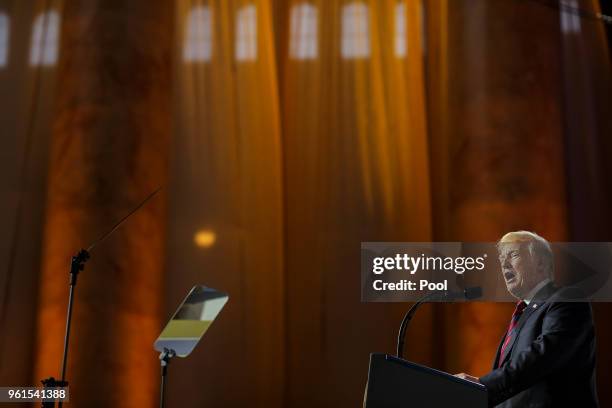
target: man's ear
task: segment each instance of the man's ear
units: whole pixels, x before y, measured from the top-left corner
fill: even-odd
[[[536,271],[537,269],[539,275],[546,276],[548,276],[548,272],[546,270],[546,266],[544,260],[540,257],[536,257]]]

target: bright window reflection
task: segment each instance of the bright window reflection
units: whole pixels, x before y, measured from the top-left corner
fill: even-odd
[[[561,29],[563,33],[580,33],[581,29],[581,24],[580,17],[578,14],[578,8],[579,6],[577,0],[561,0],[560,3],[560,21]]]
[[[418,5],[419,15],[420,32],[421,38],[421,45],[422,53],[424,56],[427,52],[427,34],[426,11],[423,2],[419,1]]]
[[[236,17],[236,38],[235,57],[237,61],[254,61],[257,57],[257,11],[255,5],[248,5],[238,9]]]
[[[369,27],[368,8],[366,4],[359,2],[344,5],[342,11],[342,21],[341,54],[343,58],[351,59],[368,57],[370,54],[370,42]]]
[[[10,22],[9,17],[4,13],[0,13],[0,67],[6,66],[8,61],[9,42]]]
[[[407,47],[406,34],[406,9],[404,3],[398,3],[395,8],[395,55],[400,58],[406,56]]]
[[[212,16],[210,8],[205,6],[197,6],[191,10],[188,17],[185,35],[185,42],[183,52],[183,57],[185,61],[193,62],[202,61],[210,61],[212,54]]]
[[[59,28],[60,18],[58,12],[54,11],[49,11],[38,16],[34,22],[31,41],[30,56],[30,65],[50,66],[55,64],[57,60],[59,43]]]
[[[318,11],[316,7],[307,3],[303,3],[298,5],[293,6],[291,10],[290,23],[290,56],[295,59],[303,60],[316,58],[318,51],[317,26]]]

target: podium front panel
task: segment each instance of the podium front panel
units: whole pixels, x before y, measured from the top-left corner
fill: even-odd
[[[375,353],[371,355],[366,398],[365,403],[365,408],[425,408],[452,407],[487,408],[487,394],[486,389],[483,385],[457,378],[447,373],[384,354]]]

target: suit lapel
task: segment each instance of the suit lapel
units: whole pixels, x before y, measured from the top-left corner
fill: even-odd
[[[551,282],[539,290],[521,316],[507,347],[505,355],[501,357],[501,348],[505,339],[505,335],[503,336],[498,348],[495,360],[494,367],[501,367],[510,356],[513,346],[522,328],[531,315],[536,309],[540,308],[555,291],[556,289],[553,283]]]
[[[502,336],[498,345],[492,369],[495,369],[499,367],[499,362],[501,350],[503,343],[505,340],[506,334],[502,335]]]

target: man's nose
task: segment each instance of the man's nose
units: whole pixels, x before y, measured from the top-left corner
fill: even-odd
[[[507,268],[511,268],[510,258],[506,256],[505,255],[502,259],[501,263],[502,267]]]

